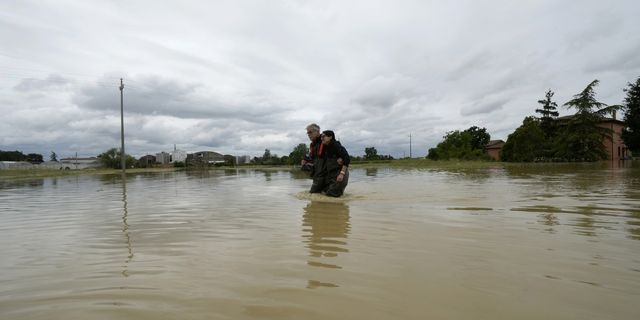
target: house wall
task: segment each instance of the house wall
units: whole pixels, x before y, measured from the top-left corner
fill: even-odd
[[[500,148],[488,148],[487,151],[488,155],[493,159],[497,161],[500,161],[500,151],[502,150],[502,146],[498,147]]]
[[[614,160],[612,161],[628,159],[631,155],[623,141],[621,135],[623,127],[622,123],[611,121],[606,121],[598,124],[598,126],[609,129],[613,130],[613,138],[609,139],[607,138],[603,139],[603,144],[608,154],[608,160]]]

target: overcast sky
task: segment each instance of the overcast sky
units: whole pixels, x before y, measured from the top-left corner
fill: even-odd
[[[600,80],[596,98],[607,104],[620,104],[624,96],[623,88],[640,76],[640,1],[369,1],[46,1],[2,0],[0,10],[0,149],[42,153],[47,160],[52,150],[60,156],[94,156],[120,144],[120,105],[119,78],[124,78],[126,152],[135,156],[173,150],[173,145],[188,152],[210,150],[226,154],[260,156],[266,148],[279,155],[288,155],[298,143],[308,143],[304,127],[312,122],[333,130],[352,155],[362,155],[366,146],[375,146],[380,154],[409,156],[409,137],[411,133],[413,156],[425,156],[428,148],[435,146],[446,132],[475,126],[486,127],[493,139],[504,139],[531,114],[548,88],[556,92],[554,99],[561,105],[595,79]],[[561,106],[561,115],[573,113]]]

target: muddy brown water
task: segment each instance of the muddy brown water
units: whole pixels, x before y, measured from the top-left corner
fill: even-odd
[[[602,164],[502,166],[480,169],[354,169],[343,200],[305,194],[310,182],[302,173],[283,171],[235,170],[200,172],[177,172],[129,175],[124,181],[120,175],[64,177],[21,181],[0,181],[0,319],[640,319],[640,166]]]

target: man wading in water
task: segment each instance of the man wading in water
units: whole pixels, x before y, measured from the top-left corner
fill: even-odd
[[[350,157],[346,149],[335,138],[334,132],[330,130],[325,130],[320,136],[320,144],[312,142],[310,149],[310,155],[313,161],[313,166],[312,173],[313,183],[311,187],[310,193],[317,193],[324,192],[327,196],[336,197],[340,197],[343,193],[348,183],[348,176],[349,178],[348,168],[350,161]]]
[[[314,192],[314,190],[318,189],[322,183],[321,179],[315,177],[315,163],[317,162],[318,156],[322,150],[322,144],[321,137],[320,128],[317,124],[313,123],[307,126],[306,130],[308,137],[311,142],[309,148],[309,153],[302,161],[302,171],[310,171],[310,176],[313,180],[313,183],[310,192]]]

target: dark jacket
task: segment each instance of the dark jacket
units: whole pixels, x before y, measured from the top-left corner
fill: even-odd
[[[310,177],[314,177],[315,171],[315,164],[319,156],[319,147],[322,145],[321,140],[318,136],[318,138],[310,143],[309,149],[309,153],[303,157],[306,162],[302,167],[302,171],[309,171]]]
[[[350,162],[350,157],[346,149],[341,145],[339,141],[334,141],[328,145],[323,145],[317,159],[314,164],[314,172],[313,177],[327,177],[331,179],[335,179],[343,166],[349,166]],[[339,165],[337,161],[338,157],[343,160],[343,164]]]

